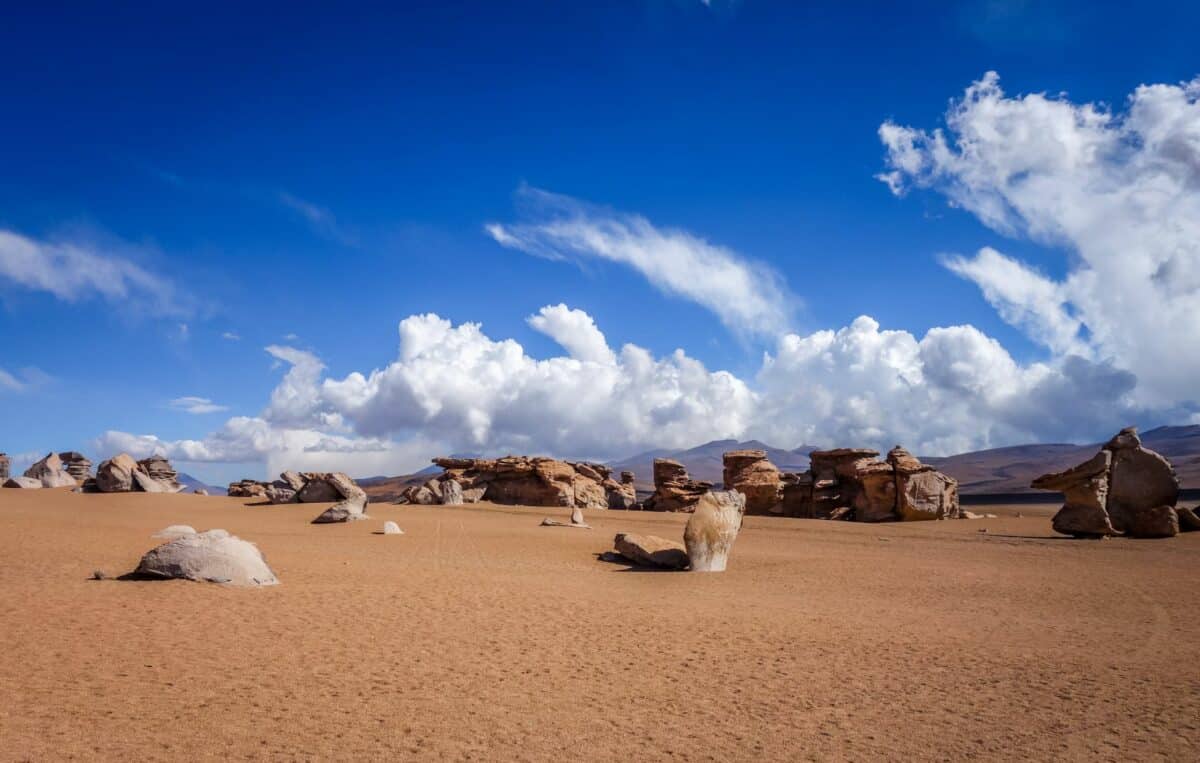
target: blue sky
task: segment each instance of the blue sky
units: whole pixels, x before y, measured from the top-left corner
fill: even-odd
[[[1062,299],[1045,294],[1093,270],[1124,284],[1104,263],[1122,257],[1089,238],[1081,214],[1112,219],[1111,196],[1064,199],[1046,186],[1070,187],[1079,176],[1135,188],[1154,160],[1177,163],[1171,214],[1198,208],[1186,170],[1200,134],[1187,84],[1200,73],[1194,38],[1200,11],[1193,5],[993,2],[893,4],[680,2],[417,4],[413,7],[241,8],[87,7],[50,11],[29,4],[8,12],[0,43],[6,78],[0,133],[0,230],[9,233],[0,278],[0,448],[16,455],[57,450],[162,449],[199,476],[222,481],[294,462],[269,432],[286,429],[339,437],[332,452],[306,440],[301,450],[352,469],[399,472],[442,449],[482,451],[520,447],[597,458],[714,435],[763,436],[780,446],[855,438],[874,444],[900,439],[934,452],[1036,439],[1095,438],[1117,423],[1186,423],[1198,408],[1178,377],[1148,378],[1146,366],[1163,360],[1105,323],[1077,285]],[[561,342],[526,319],[559,303],[588,314],[616,355],[630,342],[662,361],[680,347],[706,370],[699,388],[675,381],[687,373],[664,367],[671,394],[632,402],[625,372],[600,391],[580,385],[595,375],[510,369],[487,406],[414,393],[413,368],[400,364],[404,395],[381,384],[348,392],[342,381],[397,362],[399,321],[432,312],[456,326],[475,321],[490,341],[515,340],[534,361],[565,356]],[[1174,87],[1169,148],[1149,158],[1113,150],[1101,165],[1062,169],[1048,150],[1044,166],[1006,168],[1001,188],[964,160],[934,166],[934,150],[881,140],[881,124],[926,131],[945,126],[948,105],[993,70],[1004,93],[985,93],[970,118],[984,136],[989,104],[1014,104],[1036,129],[1039,111],[1019,96],[1045,92],[1050,103],[1130,112],[1138,85]],[[783,369],[781,339],[849,328],[861,314],[919,341],[933,328],[969,326],[1002,348],[1016,369],[959,346],[964,358],[913,371],[884,348],[885,374],[927,403],[980,411],[979,401],[942,397],[963,362],[980,378],[1008,374],[1005,402],[936,432],[914,419],[937,415],[869,378],[859,387],[827,357],[820,382],[809,359]],[[1157,229],[1144,235],[1153,272],[1177,273],[1176,349],[1196,355],[1199,326],[1186,306],[1199,267],[1196,250]],[[621,432],[563,413],[545,399],[594,394],[623,410]],[[233,416],[264,421],[253,447],[194,449]],[[1081,399],[1078,415],[1045,417],[1022,403],[1060,372],[1087,389],[1059,387],[1042,402],[1051,410]],[[716,297],[702,285],[731,273],[767,274],[778,289],[742,288]],[[269,346],[310,354],[325,369],[278,388],[294,361],[263,351]],[[619,231],[633,250],[605,256],[585,241],[590,225]],[[469,380],[490,371],[462,353],[437,361]],[[535,377],[548,386],[515,401],[501,392]],[[766,300],[772,317],[722,308]],[[1092,146],[1117,128],[1061,138]],[[903,177],[895,194],[876,176],[899,167]],[[1015,212],[1017,222],[989,217],[990,199]],[[1138,312],[1146,293],[1132,289],[1122,308]],[[1016,181],[1029,174],[1044,178],[1037,195]],[[747,388],[723,394],[722,370]],[[733,270],[696,274],[716,259]],[[984,246],[1000,251],[1002,260],[978,259]]]

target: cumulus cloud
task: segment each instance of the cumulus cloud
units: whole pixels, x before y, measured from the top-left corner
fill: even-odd
[[[229,410],[227,406],[216,404],[209,399],[201,397],[191,396],[177,397],[168,403],[169,407],[175,410],[198,415],[224,411]]]
[[[888,170],[879,176],[898,195],[913,187],[934,189],[1001,234],[1023,237],[1068,252],[1066,277],[1056,280],[1015,259],[987,247],[971,257],[946,257],[949,269],[977,284],[1002,317],[1061,358],[1077,356],[1136,375],[1135,399],[1148,406],[1166,406],[1196,399],[1195,380],[1200,374],[1200,78],[1187,83],[1141,85],[1129,97],[1123,111],[1039,93],[1009,98],[992,71],[968,88],[946,115],[946,128],[930,131],[886,123],[878,131],[887,151]]]
[[[598,258],[631,266],[664,293],[693,301],[713,312],[730,329],[738,333],[774,336],[787,329],[795,300],[788,291],[783,279],[773,268],[681,230],[657,227],[641,216],[617,212],[538,189],[524,187],[517,192],[525,212],[523,221],[511,224],[489,223],[484,229],[500,245],[550,259]]]
[[[9,230],[0,230],[0,282],[6,281],[22,289],[48,293],[63,301],[74,302],[96,297],[125,306],[131,305],[155,315],[181,315],[191,312],[172,282],[148,271],[128,258],[87,243],[70,241],[37,240]]]

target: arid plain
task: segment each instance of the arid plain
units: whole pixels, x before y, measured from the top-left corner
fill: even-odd
[[[725,575],[642,572],[596,559],[622,530],[679,538],[687,516],[620,511],[589,511],[590,530],[538,526],[565,509],[369,505],[370,521],[320,526],[308,524],[322,505],[254,505],[256,500],[133,493],[89,495],[60,490],[0,490],[0,757],[6,760],[235,758],[520,760],[625,758],[699,760],[764,759],[1196,759],[1200,754],[1200,609],[1195,605],[1200,533],[1163,540],[1074,541],[1050,532],[1050,506],[970,507],[998,518],[875,525],[747,516]],[[174,523],[227,530],[260,546],[283,585],[251,590],[180,581],[90,580],[94,569],[116,576],[133,569],[159,529]],[[375,535],[386,519],[400,523],[403,536]]]

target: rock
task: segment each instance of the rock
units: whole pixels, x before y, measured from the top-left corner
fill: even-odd
[[[152,537],[156,538],[171,539],[197,534],[197,532],[193,527],[186,525],[171,525],[156,533]]]
[[[684,537],[687,555],[690,560],[692,572],[721,572],[726,569],[728,557],[741,526],[747,498],[740,492],[729,490],[707,493],[699,501],[685,528]]]
[[[90,478],[90,473],[92,464],[91,460],[79,453],[73,451],[63,452],[58,454],[64,468],[75,480],[78,485],[83,485],[84,482]]]
[[[960,510],[956,480],[929,467],[922,471],[897,473],[897,503],[896,514],[902,521],[913,521],[958,518]]]
[[[41,482],[42,487],[48,488],[69,487],[74,487],[78,485],[74,477],[64,470],[61,458],[57,454],[51,453],[27,469],[24,473],[25,477],[35,479]]]
[[[1077,537],[1100,537],[1114,535],[1116,531],[1110,521],[1106,508],[1108,489],[1108,472],[1111,462],[1111,451],[1101,450],[1091,459],[1077,466],[1062,472],[1043,475],[1032,482],[1031,486],[1037,489],[1060,491],[1064,493],[1065,504],[1052,519],[1052,527],[1056,532]]]
[[[297,492],[286,482],[279,480],[267,486],[265,496],[273,505],[296,503]]]
[[[1196,510],[1184,507],[1176,507],[1179,529],[1182,532],[1188,532],[1200,530],[1200,515],[1197,514]]]
[[[617,482],[608,477],[602,484],[605,491],[606,506],[610,509],[632,509],[636,504],[637,500],[636,489],[632,477],[632,472],[623,472],[621,482]],[[626,481],[623,476],[629,475],[630,479]]]
[[[651,535],[643,535],[628,533],[620,533],[614,537],[614,547],[617,554],[635,565],[674,570],[686,569],[689,563],[687,552],[683,544]]]
[[[416,505],[433,505],[437,503],[437,498],[427,487],[423,486],[411,487],[405,490],[404,495],[408,498],[408,503]]]
[[[1104,448],[1113,453],[1109,477],[1107,510],[1114,528],[1134,537],[1160,537],[1173,522],[1177,527],[1177,518],[1169,521],[1160,506],[1175,506],[1179,492],[1179,483],[1171,464],[1157,452],[1143,448],[1135,428],[1127,428],[1114,437]],[[1142,535],[1142,531],[1151,531],[1154,535]]]
[[[446,470],[434,483],[424,486],[437,495],[453,482],[462,488],[462,504],[484,500],[502,504],[518,505],[607,508],[611,500],[611,470],[604,465],[587,462],[570,462],[541,457],[507,456],[498,459],[436,458],[432,461]]]
[[[305,480],[297,472],[291,471],[283,471],[280,476],[280,480],[285,483],[295,492],[299,492],[305,485]]]
[[[156,547],[143,556],[134,574],[140,576],[219,582],[237,586],[274,585],[279,582],[260,551],[254,544],[231,535],[223,530],[210,530],[206,532],[183,536]]]
[[[362,498],[355,497],[343,500],[326,510],[312,521],[313,524],[336,523],[366,519],[365,509],[366,503]]]
[[[44,488],[41,480],[23,476],[11,477],[3,483],[3,488],[39,489]]]
[[[1180,522],[1179,515],[1174,506],[1163,505],[1155,507],[1145,508],[1128,514],[1125,519],[1125,535],[1136,538],[1158,538],[1173,537],[1180,532]]]
[[[165,457],[159,455],[155,455],[138,461],[138,469],[165,487],[163,492],[179,492],[185,488],[177,479],[177,473]]]
[[[210,492],[206,489],[201,487],[193,489],[193,494],[203,496],[208,496]]]
[[[345,497],[335,484],[326,479],[327,474],[313,473],[307,473],[303,475],[306,480],[305,485],[297,492],[296,499],[300,503],[331,502],[342,501]]]
[[[267,491],[270,486],[265,483],[247,479],[229,484],[227,491],[228,497],[241,498],[267,497]]]
[[[781,512],[785,517],[814,518],[813,489],[813,476],[811,472],[784,474],[782,478],[782,491]]]
[[[109,493],[116,492],[128,492],[133,490],[133,475],[138,469],[138,463],[126,453],[122,453],[101,463],[97,469],[95,478],[97,489],[101,492]]]
[[[451,506],[460,505],[464,504],[463,491],[462,487],[458,482],[451,479],[446,481],[442,484],[441,497],[441,504]]]
[[[396,522],[392,521],[386,521],[383,526],[382,534],[387,535],[399,535],[404,534],[403,532]]]
[[[768,460],[765,450],[740,450],[723,453],[723,483],[726,490],[736,490],[746,497],[746,514],[777,514],[782,512],[782,484],[779,470]]]
[[[167,493],[174,492],[168,485],[158,480],[139,470],[136,470],[132,473],[133,483],[136,489],[148,493]]]
[[[582,510],[578,507],[577,507],[572,510],[570,521],[572,525],[582,525],[586,524]]]
[[[886,460],[893,468],[896,472],[915,472],[930,469],[931,467],[925,466],[914,456],[898,444],[886,455]]]
[[[11,461],[7,454],[0,452],[0,484],[8,480],[10,476]]]
[[[853,492],[855,519],[861,522],[875,522],[892,521],[901,518],[897,511],[897,477],[893,464],[874,461],[860,461],[855,463],[856,469],[853,478],[859,485]]]
[[[643,503],[645,510],[660,511],[692,511],[700,498],[712,487],[712,483],[690,479],[685,467],[676,460],[660,458],[654,461],[654,476],[655,492]]]

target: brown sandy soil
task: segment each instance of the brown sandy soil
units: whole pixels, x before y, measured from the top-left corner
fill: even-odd
[[[1045,508],[1015,507],[1024,517],[931,523],[868,525],[756,517],[747,519],[726,574],[638,573],[594,558],[623,529],[680,538],[685,516],[590,511],[592,531],[537,527],[547,509],[371,506],[372,521],[323,527],[307,524],[324,506],[245,506],[250,501],[182,495],[78,495],[63,491],[1,490],[0,500],[0,755],[5,760],[234,758],[520,760],[942,759],[1196,759],[1200,754],[1200,534],[1168,540],[1075,541],[1052,537]],[[90,581],[92,570],[126,573],[155,542],[150,534],[174,522],[227,530],[259,544],[284,584],[253,591],[189,582]],[[388,518],[404,527],[404,536],[373,535]]]

